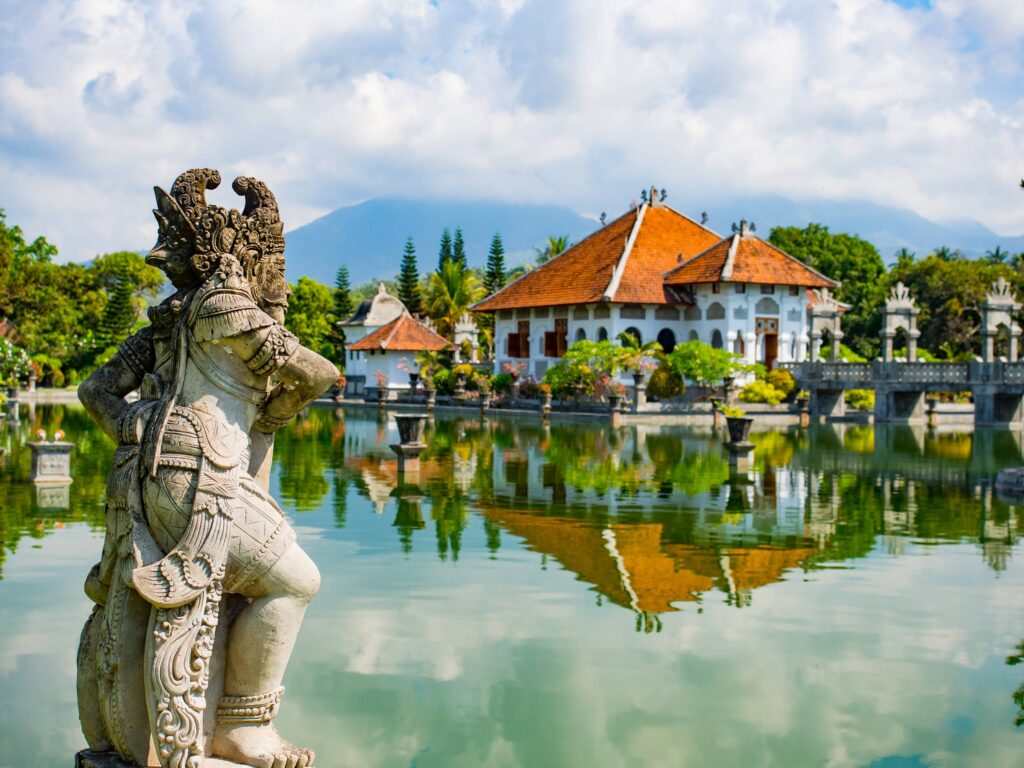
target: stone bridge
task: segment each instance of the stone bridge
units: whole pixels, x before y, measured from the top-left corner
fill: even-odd
[[[881,361],[858,363],[816,361],[812,362],[780,363],[778,367],[789,370],[797,381],[798,387],[810,393],[810,408],[812,417],[841,417],[846,415],[844,395],[847,390],[856,389],[874,390],[876,398],[874,414],[877,422],[925,423],[925,397],[927,393],[948,392],[970,392],[975,406],[975,425],[980,426],[1024,426],[1022,403],[1024,396],[1024,361],[1010,362],[996,360],[989,362],[919,362]]]

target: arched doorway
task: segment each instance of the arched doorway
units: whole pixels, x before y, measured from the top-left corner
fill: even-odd
[[[657,340],[666,354],[672,352],[676,345],[676,337],[674,333],[671,329],[666,328],[658,332]]]

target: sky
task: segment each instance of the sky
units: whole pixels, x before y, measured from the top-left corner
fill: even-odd
[[[776,194],[795,199],[863,200],[910,209],[937,221],[975,219],[1004,235],[1024,233],[1024,194],[1016,188],[1024,168],[1024,1],[1012,0],[511,0],[457,2],[418,0],[216,0],[152,0],[0,0],[0,208],[31,237],[42,234],[61,248],[61,259],[83,260],[108,250],[148,248],[155,238],[152,186],[169,187],[178,173],[190,167],[216,166],[227,181],[240,174],[261,176],[277,194],[288,230],[341,206],[380,196],[558,203],[587,214],[622,212],[645,186],[665,187],[679,209],[738,196]],[[227,182],[210,199],[236,206]]]

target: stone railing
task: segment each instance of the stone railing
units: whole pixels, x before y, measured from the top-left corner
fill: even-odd
[[[894,362],[890,363],[875,363],[880,369],[881,377],[891,382],[901,383],[946,384],[967,385],[969,378],[969,363],[937,362],[917,362],[911,363]]]

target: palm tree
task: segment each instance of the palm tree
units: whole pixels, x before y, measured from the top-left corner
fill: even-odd
[[[985,257],[988,262],[992,264],[1001,264],[1005,262],[1009,255],[1001,246],[997,245],[995,249],[986,251]]]
[[[452,338],[455,326],[471,305],[482,298],[482,290],[474,273],[453,260],[446,260],[437,271],[431,274],[427,288],[425,303],[427,313],[435,322],[438,332],[448,338]]]
[[[569,246],[568,237],[564,235],[560,236],[549,236],[544,248],[535,248],[537,265],[543,264],[564,252]]]
[[[641,345],[637,337],[625,330],[617,336],[622,348],[622,359],[621,364],[624,369],[639,372],[644,359],[650,357],[656,357],[664,351],[659,341],[653,340]]]

